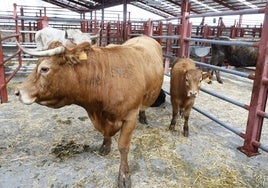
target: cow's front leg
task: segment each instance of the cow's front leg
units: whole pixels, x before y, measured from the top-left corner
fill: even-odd
[[[174,131],[175,131],[175,126],[177,122],[178,116],[178,112],[179,110],[177,106],[173,105],[172,119],[169,127],[169,130]]]
[[[118,187],[121,188],[130,188],[131,186],[131,181],[128,163],[128,155],[130,144],[132,133],[135,128],[137,120],[137,116],[138,114],[134,112],[132,112],[128,117],[128,118],[123,124],[118,142],[118,146],[120,153],[121,160],[120,165],[118,179]]]
[[[103,156],[108,154],[111,150],[111,142],[112,144],[111,137],[109,136],[105,137],[104,135],[103,143],[99,150],[99,154]]]
[[[186,137],[190,136],[189,135],[189,131],[188,122],[191,110],[194,103],[194,99],[192,99],[192,101],[191,99],[183,112],[182,111],[182,116],[184,120],[183,131],[183,135]]]
[[[189,131],[188,122],[189,116],[187,115],[185,115],[184,118],[183,134],[186,138],[187,137],[189,136]]]

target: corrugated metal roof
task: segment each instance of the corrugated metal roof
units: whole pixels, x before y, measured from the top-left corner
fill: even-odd
[[[222,11],[237,10],[251,9],[264,8],[267,2],[266,0],[190,0],[190,8],[191,14],[197,14]],[[181,1],[175,0],[125,0],[127,3],[148,11],[163,17],[166,18],[178,16],[181,14]],[[77,12],[88,12],[101,9],[115,6],[122,5],[124,1],[120,0],[43,0],[43,1]]]

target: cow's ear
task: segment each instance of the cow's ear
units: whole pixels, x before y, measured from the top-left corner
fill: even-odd
[[[83,61],[87,61],[88,57],[87,55],[89,50],[91,49],[91,47],[90,43],[86,42],[84,42],[78,45],[73,49],[70,51],[72,52],[67,54],[69,55],[66,55],[68,63],[71,64],[77,64]]]
[[[79,46],[78,44],[76,50],[81,51],[89,51],[91,48],[91,44],[88,42],[82,42],[84,43],[80,43]]]

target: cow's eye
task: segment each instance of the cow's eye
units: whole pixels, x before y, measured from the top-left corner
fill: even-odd
[[[50,70],[49,69],[48,67],[42,67],[41,66],[40,71],[41,74],[46,73]]]

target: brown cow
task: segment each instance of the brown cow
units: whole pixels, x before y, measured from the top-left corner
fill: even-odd
[[[111,149],[111,137],[120,131],[118,146],[120,152],[121,160],[119,171],[118,182],[118,187],[131,187],[131,183],[128,162],[128,155],[132,133],[135,128],[139,111],[143,112],[148,107],[154,102],[159,94],[163,81],[164,71],[162,57],[162,49],[157,41],[149,37],[143,36],[129,39],[124,44],[105,47],[92,46],[87,42],[82,43],[71,49],[66,48],[58,42],[53,44],[54,49],[39,52],[26,50],[22,48],[24,52],[34,55],[47,56],[39,59],[38,63],[35,69],[17,89],[16,94],[23,103],[28,104],[36,103],[54,108],[59,108],[66,105],[75,104],[83,107],[86,111],[95,128],[102,133],[104,137],[102,145],[99,151],[100,155],[107,155]]]
[[[174,61],[171,71],[170,90],[170,94],[172,106],[172,112],[173,110],[172,118],[169,129],[174,131],[175,127],[178,117],[178,111],[180,114],[184,119],[183,134],[187,138],[189,134],[188,125],[188,121],[192,107],[194,103],[195,99],[199,92],[202,79],[202,71],[196,68],[195,64],[193,60],[188,58],[181,58]]]

